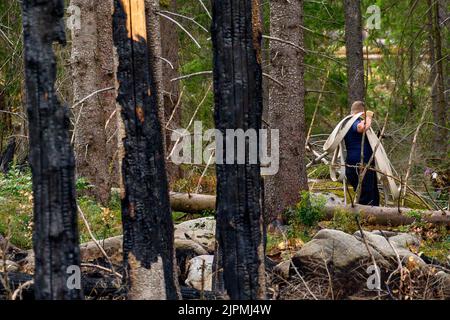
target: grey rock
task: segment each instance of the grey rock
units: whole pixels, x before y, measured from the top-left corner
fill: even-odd
[[[177,254],[182,254],[186,256],[192,255],[196,256],[203,255],[207,255],[208,253],[203,246],[192,240],[186,239],[175,239],[175,247]]]
[[[339,230],[327,229],[321,229],[314,237],[311,241],[307,243],[294,255],[293,260],[294,264],[308,264],[312,262],[316,264],[324,265],[325,262],[332,263],[337,269],[345,269],[353,265],[366,260],[370,257],[364,245],[355,237]],[[382,257],[375,253],[375,258],[381,259]]]
[[[376,233],[364,231],[365,238],[372,249],[389,261],[397,263],[397,253],[402,262],[405,262],[412,258],[416,264],[423,266],[425,263],[422,259],[410,251],[410,247],[419,247],[420,243],[419,239],[415,236],[411,234],[403,233],[395,235],[388,237],[385,233],[386,237],[385,237]],[[358,230],[354,235],[362,242],[361,234]],[[388,239],[387,241],[386,236]]]
[[[201,218],[184,222],[179,224],[175,226],[175,241],[182,239],[183,240],[191,240],[199,244],[206,250],[210,253],[214,253],[215,245],[215,240],[216,222],[213,217],[204,217],[206,218]]]
[[[20,267],[19,266],[18,264],[12,261],[8,260],[4,261],[3,259],[0,259],[0,272],[18,272]]]
[[[313,196],[317,198],[324,198],[326,201],[326,205],[344,205],[344,199],[341,198],[332,193],[326,192],[321,192],[317,193],[314,193]]]
[[[203,255],[194,258],[189,261],[189,267],[188,276],[185,282],[187,286],[194,288],[198,290],[211,291],[212,289],[212,272],[214,257],[213,255]]]
[[[287,261],[283,261],[277,265],[273,268],[273,272],[278,275],[285,279],[288,279],[290,274],[291,260],[285,260]]]
[[[323,229],[318,232],[311,241],[307,243],[294,255],[293,260],[294,264],[299,266],[304,265],[309,266],[324,265],[325,261],[332,264],[336,269],[345,270],[361,264],[370,261],[371,257],[359,232],[352,235],[347,234],[341,231],[330,229]],[[389,238],[390,245],[386,238],[376,233],[364,232],[365,238],[369,246],[370,251],[373,256],[380,265],[388,265],[397,264],[397,256],[395,250],[404,263],[411,258],[419,265],[426,265],[423,260],[409,250],[409,246],[419,244],[419,240],[412,235],[406,234],[396,234]],[[393,251],[392,247],[396,248]]]

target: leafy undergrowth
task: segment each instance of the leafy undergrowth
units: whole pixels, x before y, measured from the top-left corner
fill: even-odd
[[[0,234],[5,235],[9,235],[11,243],[16,246],[23,249],[30,249],[32,245],[33,213],[33,203],[31,173],[29,170],[22,171],[18,169],[14,168],[5,176],[0,173]],[[81,195],[78,196],[77,202],[88,222],[92,232],[97,239],[103,239],[122,234],[121,211],[120,195],[113,191],[110,201],[106,207],[101,205],[88,195],[89,184],[85,179],[81,178],[76,181],[77,192]],[[213,215],[213,212],[204,212],[197,214],[190,214],[179,212],[173,212],[173,219],[176,224],[185,221]],[[80,217],[78,223],[81,243],[90,241],[91,237],[85,224]],[[211,184],[214,185],[214,182],[207,179],[202,184],[206,188],[211,188]],[[180,181],[179,184],[182,185],[187,181]]]
[[[286,215],[288,224],[282,231],[278,230],[267,235],[267,251],[269,256],[279,262],[288,258],[305,243],[311,240],[312,238],[320,229],[327,228],[339,230],[351,234],[359,230],[359,227],[355,215],[346,211],[340,210],[335,211],[333,219],[329,221],[322,220],[324,216],[323,209],[325,202],[323,195],[311,195],[308,193],[302,193],[300,202],[293,208],[287,210]],[[410,213],[411,217],[415,218],[415,222],[411,224],[398,227],[375,225],[359,216],[358,219],[362,228],[368,231],[381,230],[410,233],[416,234],[421,240],[421,246],[416,253],[425,257],[436,260],[442,263],[446,263],[449,261],[450,247],[450,234],[447,226],[438,226],[422,221],[422,216],[420,210],[415,210]]]

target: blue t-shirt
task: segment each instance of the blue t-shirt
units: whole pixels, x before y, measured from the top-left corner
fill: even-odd
[[[345,141],[347,152],[347,161],[346,159],[347,164],[354,165],[360,163],[361,159],[361,146],[362,138],[363,134],[358,132],[357,129],[358,124],[363,120],[359,119],[354,122],[351,128],[348,132],[345,137]],[[368,163],[371,157],[373,152],[367,137],[366,135],[364,145],[364,162]]]

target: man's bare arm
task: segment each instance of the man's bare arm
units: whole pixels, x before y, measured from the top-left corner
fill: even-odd
[[[357,127],[357,131],[360,133],[362,133],[370,128],[372,123],[372,119],[374,114],[372,111],[367,111],[366,114],[366,119],[360,122]]]

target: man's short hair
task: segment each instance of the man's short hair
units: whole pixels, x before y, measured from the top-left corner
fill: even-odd
[[[365,103],[361,101],[355,101],[352,105],[351,109],[351,113],[354,114],[355,114],[366,111],[365,110]]]

